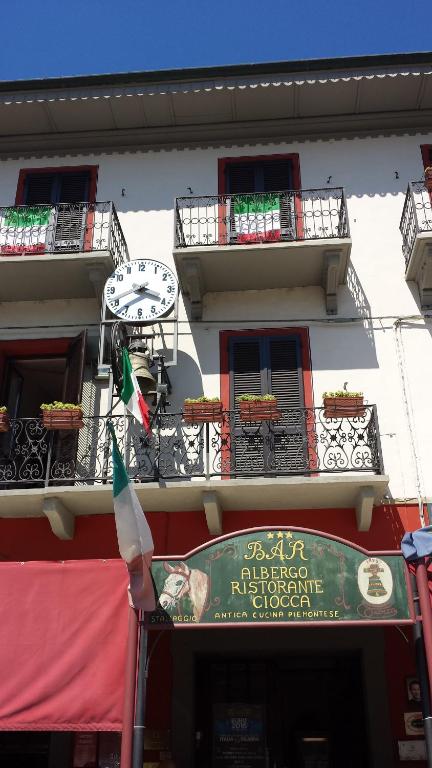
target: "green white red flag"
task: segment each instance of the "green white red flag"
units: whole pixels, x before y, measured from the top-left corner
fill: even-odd
[[[112,424],[108,424],[112,440],[113,482],[113,496],[115,519],[119,550],[121,555],[127,566],[129,574],[129,602],[132,607],[146,611],[154,611],[156,606],[151,570],[151,564],[154,547],[151,531],[133,486],[130,482],[120,453]]]
[[[127,349],[123,347],[123,386],[120,395],[121,399],[124,403],[129,412],[133,415],[146,430],[150,435],[150,413],[149,408],[142,394],[135,374],[132,367]]]
[[[277,195],[270,194],[264,195],[251,195],[237,196],[233,197],[235,230],[237,242],[255,242],[265,240],[270,240],[279,239],[280,235],[280,201]]]

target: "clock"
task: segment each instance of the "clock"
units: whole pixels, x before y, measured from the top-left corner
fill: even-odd
[[[177,281],[172,271],[163,263],[150,259],[136,259],[119,266],[107,280],[104,289],[105,301],[112,313],[127,322],[150,322],[167,314],[171,311],[176,299],[178,288]]]

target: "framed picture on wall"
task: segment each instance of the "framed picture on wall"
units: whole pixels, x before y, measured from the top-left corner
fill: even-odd
[[[408,712],[404,713],[405,728],[405,732],[407,736],[423,736],[424,734],[423,719],[422,712]]]
[[[421,709],[421,692],[420,685],[419,681],[417,677],[412,676],[406,678],[406,685],[407,695],[408,701],[416,704]]]

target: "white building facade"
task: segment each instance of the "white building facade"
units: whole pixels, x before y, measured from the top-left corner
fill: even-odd
[[[0,528],[5,562],[116,559],[106,421],[112,405],[130,474],[155,535],[155,555],[184,558],[197,547],[256,528],[320,532],[371,553],[397,551],[403,533],[429,523],[432,400],[428,388],[432,372],[432,191],[423,174],[432,161],[432,56],[416,54],[14,83],[0,85],[0,405],[7,406],[12,428],[2,436],[0,467]],[[381,614],[375,627],[292,627],[286,619],[266,631],[251,625],[246,635],[234,627],[209,628],[165,634],[154,656],[154,678],[167,664],[169,685],[163,704],[151,680],[147,716],[149,733],[165,733],[160,750],[148,741],[146,761],[156,763],[169,751],[178,766],[232,765],[233,755],[217,752],[215,726],[221,706],[258,707],[262,724],[262,766],[306,765],[308,738],[322,744],[321,765],[397,766],[408,749],[423,750],[421,735],[406,726],[413,707],[405,682],[417,674],[410,626],[397,633]],[[163,356],[169,380],[168,404],[149,397],[154,416],[151,441],[125,438],[122,412],[109,376],[112,315],[104,306],[103,285],[115,268],[134,259],[153,259],[171,268],[179,283],[178,307],[148,326],[153,354]],[[78,437],[51,437],[38,425],[41,402],[82,400],[85,419]],[[240,423],[237,396],[246,392],[278,396],[279,420]],[[56,765],[56,748],[79,768],[80,759],[66,715],[47,731],[45,767]],[[223,420],[199,426],[182,421],[184,398],[222,398]],[[358,413],[334,417],[323,409],[323,392],[339,390],[362,392],[365,402]],[[355,715],[341,715],[340,733],[334,722],[348,693],[340,683],[331,702],[323,690],[344,675],[360,705]],[[19,753],[23,743],[8,725],[0,744]],[[295,700],[281,693],[290,677],[303,689]],[[269,723],[282,706],[284,736],[277,736]],[[31,732],[17,717],[16,729],[32,744]],[[318,713],[331,711],[331,723]]]

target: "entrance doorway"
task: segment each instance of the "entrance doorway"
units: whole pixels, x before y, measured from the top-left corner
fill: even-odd
[[[348,652],[329,655],[304,655],[251,658],[202,656],[196,659],[195,731],[196,749],[195,765],[204,768],[363,768],[369,767],[365,724],[361,661],[360,652]]]

